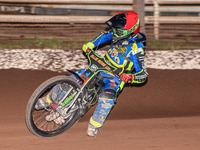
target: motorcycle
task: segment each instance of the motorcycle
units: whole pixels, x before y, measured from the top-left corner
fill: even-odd
[[[97,102],[99,93],[100,93],[102,86],[100,81],[104,78],[100,73],[102,71],[108,72],[113,74],[117,76],[122,71],[120,68],[116,68],[110,65],[105,59],[105,58],[100,56],[91,49],[87,49],[86,54],[89,61],[89,66],[81,76],[80,76],[75,72],[71,70],[66,70],[75,76],[75,78],[66,75],[56,76],[47,80],[40,85],[34,92],[31,96],[28,102],[26,109],[26,124],[29,130],[35,135],[41,137],[52,137],[60,134],[69,129],[76,121],[80,120],[93,105]],[[67,84],[69,88],[66,92],[65,96],[59,101],[50,101],[48,105],[40,110],[36,109],[36,105],[38,101],[42,98],[47,96],[52,89],[56,84]],[[54,120],[56,119],[47,119],[47,116],[52,113],[56,113],[56,118],[61,116],[65,119],[61,124],[57,124]]]

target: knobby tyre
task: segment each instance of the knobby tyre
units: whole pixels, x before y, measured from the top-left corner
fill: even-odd
[[[65,121],[66,122],[61,125],[56,124],[54,121],[48,121],[44,118],[53,111],[50,107],[43,108],[45,109],[37,110],[36,111],[35,106],[38,100],[39,99],[46,96],[53,87],[57,84],[62,83],[67,84],[73,87],[73,91],[74,91],[81,88],[80,84],[76,82],[73,78],[66,76],[57,76],[52,78],[51,78],[41,84],[34,92],[30,98],[27,105],[26,110],[26,124],[28,128],[34,135],[42,137],[50,137],[58,135],[62,133],[71,127],[76,121],[79,116],[80,110],[81,109],[73,109],[76,111],[73,111],[66,119],[65,117]],[[79,108],[79,105],[78,101],[71,107],[75,108]],[[79,98],[83,99],[83,97],[82,93]]]

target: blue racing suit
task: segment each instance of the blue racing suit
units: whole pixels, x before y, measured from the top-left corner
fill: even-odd
[[[111,41],[111,46],[107,53],[105,54],[105,58],[109,64],[121,69],[122,71],[118,74],[124,73],[129,74],[133,76],[133,80],[132,83],[138,83],[136,84],[144,83],[147,79],[148,74],[146,69],[144,65],[144,61],[145,49],[144,45],[140,42],[139,35],[140,33],[134,36],[132,36],[128,38],[114,44],[112,42],[112,31],[107,31],[109,32],[103,32],[101,33],[91,41],[94,45],[95,47],[106,42]],[[99,96],[98,103],[98,104],[94,112],[92,117],[90,119],[90,123],[95,126],[100,128],[103,124],[106,118],[114,105],[117,96],[122,89],[124,85],[124,81],[123,83],[119,78],[115,76],[111,73],[103,72],[101,72],[101,75],[109,78],[104,78],[103,82],[104,84],[103,88]],[[80,75],[85,71],[85,69],[81,70],[75,72]]]

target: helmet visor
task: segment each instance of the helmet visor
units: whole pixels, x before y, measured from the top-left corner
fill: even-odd
[[[107,25],[113,28],[121,28],[125,26],[126,24],[126,18],[125,14],[121,13],[123,14],[120,14],[116,15],[109,20],[105,22]]]

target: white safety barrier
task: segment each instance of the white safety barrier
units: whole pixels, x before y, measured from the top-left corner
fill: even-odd
[[[88,67],[88,63],[87,59],[83,54],[81,50],[75,50],[67,51],[58,49],[52,50],[54,49],[42,49],[44,50],[36,49],[14,49],[12,50],[0,50],[0,69],[9,69],[14,68],[21,69],[42,70],[46,70],[62,72],[66,71],[66,69],[76,69],[74,70],[82,69]],[[200,50],[180,50],[172,51],[169,50],[165,51],[147,51],[145,58],[145,65],[147,68],[164,69],[200,69]],[[104,56],[106,52],[104,49],[96,51],[99,55]]]

